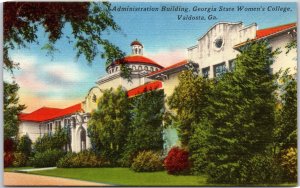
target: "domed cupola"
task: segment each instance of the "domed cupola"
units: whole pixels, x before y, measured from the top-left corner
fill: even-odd
[[[137,39],[131,43],[132,51],[132,55],[143,55],[143,46]]]

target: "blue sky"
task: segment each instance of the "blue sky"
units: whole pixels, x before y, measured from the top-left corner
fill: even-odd
[[[260,3],[256,2],[250,3],[205,3],[201,2],[181,3],[170,2],[166,3],[150,2],[152,3],[142,3],[133,2],[129,3],[112,3],[112,6],[158,7],[165,6],[169,7],[174,6],[188,7],[190,11],[186,13],[172,11],[164,12],[160,11],[156,12],[112,12],[114,19],[123,31],[116,33],[117,32],[104,33],[104,37],[120,47],[125,53],[130,54],[130,43],[137,38],[145,46],[144,54],[163,66],[167,66],[186,58],[186,48],[196,44],[196,40],[201,36],[214,24],[221,21],[236,22],[242,21],[246,25],[256,22],[259,29],[280,25],[297,21],[296,3]],[[11,53],[11,57],[16,61],[20,62],[21,69],[14,72],[14,76],[17,82],[20,86],[20,101],[28,106],[26,111],[29,112],[42,106],[46,106],[62,108],[83,101],[89,89],[95,85],[95,81],[100,77],[105,75],[105,60],[100,58],[96,58],[92,65],[88,65],[84,58],[75,61],[75,52],[72,45],[68,44],[65,38],[57,42],[57,47],[60,51],[55,53],[53,59],[49,56],[41,48],[46,42],[46,36],[41,29],[38,34],[39,38],[39,45],[32,44],[26,49],[15,50]],[[206,7],[214,7],[218,9],[219,6],[230,7],[244,6],[247,7],[264,7],[273,6],[290,7],[292,11],[286,12],[277,11],[249,12],[241,11],[223,12],[217,11],[208,13],[191,11],[194,6],[205,8]],[[178,20],[178,15],[184,15],[203,16],[214,15],[218,18],[215,20],[200,20],[189,21]],[[4,72],[4,80],[11,80],[10,75]],[[70,27],[66,26],[64,30],[65,33],[70,32]]]

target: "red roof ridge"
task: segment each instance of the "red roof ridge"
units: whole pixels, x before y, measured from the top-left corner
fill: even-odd
[[[19,114],[18,119],[22,121],[27,121],[40,122],[58,118],[64,116],[80,111],[82,111],[81,104],[82,103],[78,103],[76,104],[62,109],[58,108],[46,107],[42,107],[30,113],[24,114]]]
[[[187,61],[186,59],[181,61],[177,63],[176,63],[164,68],[154,72],[149,73],[147,76],[155,75],[155,74],[166,71],[167,70],[169,70],[180,66],[188,63],[188,59]]]
[[[157,63],[153,60],[144,56],[140,55],[128,55],[121,59],[121,61],[124,61],[124,63],[141,63],[153,65],[157,66],[161,68],[165,68],[164,67]],[[120,62],[120,60],[116,60],[116,61],[112,63],[113,64],[119,64]],[[106,67],[108,68],[111,64]]]
[[[158,80],[154,80],[156,81],[152,81],[145,84],[131,89],[127,91],[127,96],[129,97],[133,97],[140,94],[144,93],[148,91],[152,91],[157,89],[162,88],[162,82]]]
[[[269,35],[277,33],[293,27],[297,25],[296,24],[295,22],[286,24],[283,25],[275,26],[267,28],[261,29],[256,31],[256,39],[257,39],[269,36]]]

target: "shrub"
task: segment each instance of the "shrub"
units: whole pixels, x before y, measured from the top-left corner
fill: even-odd
[[[32,153],[31,152],[32,147],[31,149],[32,142],[30,138],[26,135],[25,135],[21,137],[18,142],[17,147],[17,151],[20,153],[22,153],[28,156]]]
[[[186,150],[178,148],[179,147],[175,147],[171,149],[168,154],[164,161],[164,166],[165,168],[169,174],[184,174],[189,172],[190,166],[188,158],[189,158],[189,154]]]
[[[273,184],[282,183],[282,167],[280,166],[278,161],[273,157],[267,154],[257,154],[248,161],[246,162],[240,162],[241,169],[238,175],[241,176],[239,181],[235,183],[248,184]]]
[[[57,129],[56,131],[53,135],[49,135],[45,134],[44,136],[37,139],[34,145],[34,148],[36,152],[43,152],[49,149],[62,149],[68,142],[67,134],[66,131],[61,128],[62,129]]]
[[[131,169],[137,172],[150,172],[163,170],[163,165],[162,160],[159,154],[159,153],[152,151],[141,151],[143,152],[139,152],[136,158],[135,157],[131,166]]]
[[[56,166],[56,164],[59,160],[61,158],[65,155],[65,152],[56,149],[52,150],[53,149],[49,149],[44,152],[37,152],[31,160],[31,165],[34,167],[49,167]]]
[[[19,152],[15,153],[14,154],[14,160],[12,164],[13,164],[13,166],[17,167],[21,167],[26,166],[28,157],[27,156],[26,154]]]
[[[283,154],[281,158],[281,165],[284,169],[285,173],[285,177],[287,181],[291,181],[296,182],[297,180],[297,148],[295,148],[291,147],[283,152]]]
[[[92,167],[106,167],[110,166],[110,163],[108,161],[101,157],[90,151],[82,151],[84,152],[76,153],[69,153],[60,159],[57,163],[57,167],[62,168],[73,168]]]
[[[4,152],[12,152],[14,149],[14,141],[10,138],[6,139],[4,141]]]
[[[4,167],[8,167],[12,165],[14,158],[14,156],[12,152],[5,152],[4,155]]]

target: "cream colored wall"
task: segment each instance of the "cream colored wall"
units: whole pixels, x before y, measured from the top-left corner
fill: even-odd
[[[180,73],[177,73],[170,75],[168,79],[164,80],[163,85],[164,92],[166,96],[167,97],[171,96],[174,91],[175,87],[178,86],[179,82],[179,81],[178,77]]]
[[[227,69],[229,66],[229,61],[235,58],[239,52],[233,49],[235,45],[255,37],[256,30],[256,26],[255,24],[245,27],[244,28],[242,23],[219,23],[214,26],[204,35],[198,40],[197,47],[192,47],[188,49],[188,59],[194,62],[199,64],[199,70],[201,74],[203,68],[210,67],[209,77],[213,79],[214,73],[214,65],[219,64],[225,62]],[[214,43],[215,39],[222,36],[224,44],[220,49],[216,48]]]
[[[22,136],[27,134],[33,143],[34,142],[35,142],[38,137],[40,137],[40,134],[39,123],[23,121],[19,125],[19,136]]]
[[[279,71],[280,69],[284,70],[288,68],[289,68],[290,72],[288,73],[293,74],[295,74],[297,71],[297,53],[296,49],[292,49],[287,55],[286,53],[287,49],[284,47],[293,40],[292,39],[290,35],[287,32],[283,34],[275,37],[269,40],[271,47],[272,45],[272,50],[274,50],[278,48],[280,48],[281,52],[279,55],[277,55],[273,64],[271,67],[273,69],[273,73],[275,73]]]

